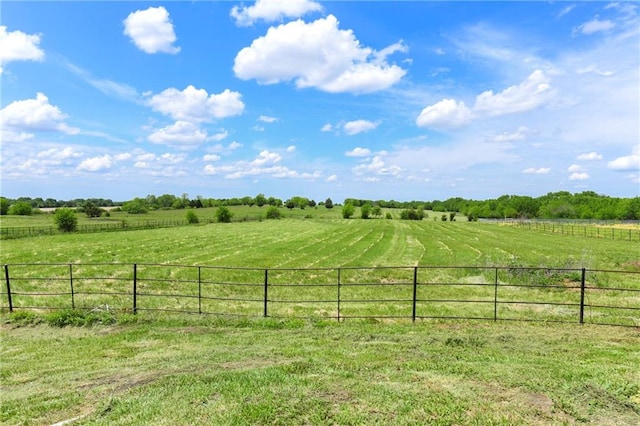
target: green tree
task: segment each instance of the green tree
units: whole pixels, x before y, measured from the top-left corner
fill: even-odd
[[[221,206],[217,208],[216,213],[216,218],[218,222],[223,223],[230,223],[233,216],[233,214],[228,208],[224,206]]]
[[[22,201],[19,201],[10,206],[8,210],[8,215],[18,215],[29,216],[33,214],[33,209],[30,203]]]
[[[134,198],[133,200],[123,203],[122,210],[130,214],[143,214],[148,212],[149,207],[145,199],[138,198]]]
[[[361,218],[364,219],[369,219],[371,214],[372,207],[369,203],[365,203],[361,208]]]
[[[10,204],[8,199],[4,197],[0,197],[0,215],[5,215],[7,214],[9,210]]]
[[[354,215],[355,211],[353,204],[349,203],[345,203],[342,209],[342,214],[343,218],[348,219],[352,217]]]
[[[260,193],[255,198],[255,204],[259,207],[261,207],[267,204],[267,199],[264,194]]]
[[[281,211],[275,206],[270,206],[267,210],[266,214],[266,218],[269,219],[279,219],[283,216],[282,215]]]
[[[100,217],[104,211],[94,203],[90,201],[86,201],[82,206],[82,210],[86,215],[88,218]]]
[[[324,204],[327,209],[331,209],[335,206],[334,205],[332,201],[331,198],[327,198]]]
[[[186,214],[186,219],[189,224],[195,224],[199,223],[199,218],[196,213],[192,210],[188,210]]]
[[[382,211],[380,206],[378,205],[374,205],[372,209],[372,216],[376,217],[380,217],[382,215]]]
[[[73,209],[69,208],[60,208],[55,210],[54,215],[54,220],[56,224],[58,229],[63,232],[72,232],[76,230],[78,221],[76,213]]]

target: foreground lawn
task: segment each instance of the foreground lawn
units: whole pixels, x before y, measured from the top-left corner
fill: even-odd
[[[636,425],[640,423],[640,339],[637,329],[590,326],[513,323],[408,323],[338,322],[263,319],[252,321],[197,317],[136,318],[123,316],[113,325],[59,328],[22,322],[17,316],[4,315],[1,332],[2,424],[50,424],[77,417],[73,424],[127,425],[132,424],[343,424],[597,424]]]

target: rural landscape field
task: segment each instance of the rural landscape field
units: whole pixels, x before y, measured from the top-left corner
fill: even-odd
[[[233,208],[233,223],[216,223],[214,209],[198,209],[199,224],[154,229],[48,235],[2,240],[2,259],[12,275],[12,293],[61,293],[57,296],[14,295],[14,313],[7,313],[7,291],[3,289],[2,364],[2,423],[7,424],[51,424],[73,418],[73,424],[449,424],[637,424],[640,419],[640,345],[637,309],[616,314],[621,327],[589,324],[605,317],[601,310],[587,308],[585,324],[580,325],[575,308],[553,303],[579,300],[580,269],[597,270],[586,278],[590,287],[640,288],[638,241],[553,233],[491,222],[442,221],[439,213],[429,212],[422,221],[399,220],[399,212],[389,208],[392,219],[344,219],[325,208],[283,210],[284,218],[277,220],[255,219],[265,211],[255,206]],[[224,267],[225,278],[214,278],[217,270],[204,269],[205,281],[261,282],[264,267],[272,274],[269,300],[292,300],[285,304],[270,304],[268,318],[262,318],[261,286],[236,289],[209,309],[238,315],[189,315],[196,305],[189,293],[196,267]],[[418,305],[418,314],[436,317],[411,322],[411,276],[418,267],[418,298],[450,299],[468,296],[479,300],[493,293],[493,268],[498,268],[495,277],[502,285],[517,268],[546,268],[547,275],[532,275],[524,284],[544,278],[547,288],[499,288],[506,305],[497,313],[507,321],[491,321],[492,305],[439,303]],[[138,264],[141,285],[157,285],[138,301],[139,313],[133,316],[129,296],[94,295],[102,290],[130,292],[131,264]],[[610,292],[604,296],[587,292],[587,303],[639,307],[637,293]],[[342,321],[335,321],[335,285],[313,287],[301,284],[334,283],[336,270],[341,267]],[[70,311],[67,272],[72,264],[78,311]],[[179,219],[174,210],[135,220],[156,220],[163,214]],[[39,303],[63,309],[22,309]],[[539,300],[539,305],[510,304],[514,300]],[[52,220],[48,214],[15,222]],[[451,315],[485,320],[438,319]],[[233,301],[256,296],[256,303]],[[547,273],[552,267],[562,272],[557,275]],[[296,283],[292,288],[277,284]]]

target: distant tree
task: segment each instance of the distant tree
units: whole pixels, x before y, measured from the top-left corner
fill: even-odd
[[[69,208],[57,208],[54,213],[54,220],[56,224],[58,229],[63,232],[72,232],[76,230],[78,221],[76,213],[73,209]]]
[[[4,197],[0,197],[0,215],[5,215],[7,214],[9,210],[10,204],[8,199]]]
[[[282,215],[281,211],[275,206],[270,206],[267,210],[266,214],[266,218],[269,219],[279,219],[283,216]]]
[[[123,203],[122,210],[130,214],[143,214],[149,212],[149,207],[145,199],[138,198],[134,198],[133,200]]]
[[[82,212],[84,212],[87,217],[92,218],[100,217],[103,213],[103,209],[102,209],[95,204],[95,203],[91,201],[88,201],[83,204],[81,208]]]
[[[316,202],[312,199],[308,202],[309,207],[313,207],[312,208],[316,206]]]
[[[342,214],[343,218],[348,219],[352,217],[354,215],[355,211],[353,204],[349,203],[345,203],[342,209]]]
[[[374,205],[372,209],[372,216],[376,217],[380,217],[382,215],[382,211],[380,206],[378,205]]]
[[[385,216],[386,219],[393,219],[393,217],[391,213],[389,212],[387,212]]]
[[[196,213],[192,210],[188,210],[186,214],[186,219],[189,224],[195,224],[199,223],[199,218]]]
[[[267,199],[264,194],[260,193],[261,194],[256,195],[255,200],[254,198],[255,204],[259,207],[261,207],[267,204]]]
[[[224,206],[220,206],[216,211],[216,218],[218,222],[223,223],[230,223],[233,216],[233,214],[228,208]]]
[[[441,220],[443,221],[447,221],[447,216],[446,214],[442,214],[441,216]]]
[[[453,222],[455,219],[456,213],[454,212],[450,212],[449,215],[449,221]]]
[[[362,205],[360,209],[361,211],[361,218],[364,219],[369,219],[371,214],[372,206],[368,203],[366,203]]]
[[[296,207],[296,203],[295,202],[293,199],[290,199],[285,202],[285,206],[290,210]]]
[[[22,201],[18,201],[10,206],[8,210],[8,215],[16,215],[29,216],[33,214],[33,210],[32,205],[28,202]]]
[[[324,204],[327,209],[332,209],[334,206],[333,202],[332,202],[331,198],[327,198]]]

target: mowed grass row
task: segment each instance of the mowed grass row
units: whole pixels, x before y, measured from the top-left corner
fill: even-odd
[[[200,317],[139,319],[111,326],[52,328],[46,325],[23,325],[18,318],[3,322],[0,372],[2,391],[0,418],[1,424],[46,425],[73,419],[75,425],[194,424],[269,424],[278,425],[321,424],[473,425],[558,424],[638,425],[640,421],[640,341],[635,330],[592,326],[513,324],[389,324],[287,320],[242,321]]]
[[[417,317],[457,317],[578,321],[580,268],[628,270],[626,274],[590,272],[586,283],[591,287],[640,288],[637,262],[640,258],[637,243],[543,234],[516,228],[482,223],[384,220],[287,220],[213,224],[166,229],[97,234],[47,236],[3,242],[2,263],[65,263],[58,266],[11,266],[12,292],[46,292],[60,295],[35,297],[19,295],[13,298],[14,306],[49,306],[93,308],[106,305],[119,309],[132,309],[133,263],[138,263],[137,307],[141,310],[165,309],[194,312],[262,315],[264,308],[264,269],[269,268],[268,316],[364,317],[407,317],[413,314],[413,266],[430,267],[418,270]],[[638,308],[640,299],[633,293],[589,290],[586,304]],[[638,312],[590,307],[586,317],[597,321],[638,325]],[[523,267],[564,268],[569,270],[549,272],[491,269],[492,266],[515,268]],[[530,289],[511,284],[542,284],[543,288]],[[70,296],[70,274],[74,279],[74,301]],[[194,265],[251,269],[197,268]],[[495,296],[505,304],[495,307]],[[386,266],[402,266],[407,268],[373,268]],[[314,268],[298,272],[294,268]],[[7,307],[6,294],[2,306]],[[460,303],[469,299],[476,303]]]

